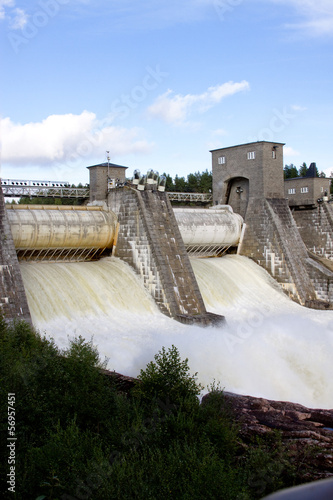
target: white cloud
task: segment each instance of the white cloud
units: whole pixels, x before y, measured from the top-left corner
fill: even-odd
[[[290,29],[304,31],[310,36],[315,36],[333,34],[333,4],[332,0],[270,0],[275,3],[288,6],[294,7],[296,11],[297,15],[299,15],[303,18],[296,22],[286,24],[286,27]]]
[[[333,6],[331,0],[270,0],[277,4],[284,4],[295,7],[299,12],[305,15],[311,16],[318,15],[322,16],[329,15],[333,15]]]
[[[221,140],[224,144],[225,140],[225,137],[229,135],[228,131],[224,129],[220,128],[211,131],[211,136],[209,140],[208,140],[206,144],[208,150],[212,150],[221,147]]]
[[[212,132],[213,136],[224,136],[228,135],[228,132],[224,129],[218,128],[220,129],[217,129]]]
[[[300,156],[300,152],[299,152],[295,150],[291,147],[286,147],[286,145],[283,149],[283,152],[285,157],[289,157]]]
[[[90,157],[105,155],[105,150],[110,150],[112,155],[134,153],[145,153],[151,150],[152,145],[145,140],[141,129],[137,128],[128,129],[111,125],[107,122],[99,122],[93,112],[84,111],[79,115],[70,114],[60,115],[52,115],[40,122],[33,122],[25,124],[13,123],[10,118],[1,119],[2,143],[2,162],[12,165],[48,165],[55,162],[64,162],[82,158],[87,161]]]
[[[15,0],[0,0],[0,19],[4,19],[6,16],[6,7],[13,7],[15,4]]]
[[[326,175],[326,177],[330,177],[333,178],[333,166],[329,168],[323,170]]]
[[[21,8],[15,8],[15,0],[0,0],[0,19],[5,20],[4,19],[8,20],[10,29],[15,30],[23,29],[27,23],[29,17],[25,11]]]
[[[181,124],[185,122],[193,110],[199,112],[204,112],[215,105],[221,102],[222,99],[241,91],[249,89],[249,83],[245,80],[239,83],[231,82],[227,82],[221,85],[210,87],[203,94],[190,94],[184,95],[178,94],[174,95],[171,89],[158,97],[155,101],[148,109],[149,116],[158,118],[168,123],[177,124]]]
[[[95,16],[99,14],[98,5],[102,6],[108,20],[108,29],[111,25],[113,31],[122,30],[130,31],[156,30],[182,23],[187,24],[200,21],[212,15],[214,0],[182,0],[180,3],[179,0],[142,0],[139,2],[136,0],[107,0],[87,0],[79,2],[87,5],[83,9],[81,4],[80,13],[91,16]]]
[[[291,109],[295,111],[300,111],[300,112],[308,110],[307,109],[307,108],[303,106],[297,105],[293,105],[292,104]]]
[[[28,21],[28,17],[29,17],[24,10],[20,8],[16,8],[13,12],[13,16],[10,25],[11,29],[23,29],[25,25],[26,25]]]

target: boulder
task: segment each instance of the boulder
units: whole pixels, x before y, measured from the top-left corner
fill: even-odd
[[[234,394],[229,392],[221,392],[221,404],[229,410],[240,427],[240,434],[245,441],[249,440],[256,436],[263,436],[275,430],[280,431],[282,442],[288,450],[292,458],[297,461],[301,456],[304,464],[304,480],[317,480],[333,476],[333,410],[317,409],[308,408],[300,404]],[[204,403],[209,394],[202,399]],[[310,453],[303,453],[306,449]]]

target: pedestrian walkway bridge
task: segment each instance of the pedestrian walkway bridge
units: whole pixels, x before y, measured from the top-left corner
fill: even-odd
[[[70,198],[85,199],[89,198],[89,187],[79,188],[70,186],[69,182],[49,181],[23,180],[1,179],[1,184],[4,196],[13,198],[26,197],[37,197]]]
[[[84,200],[89,198],[89,187],[84,187],[80,188],[76,187],[71,187],[68,182],[50,181],[23,180],[1,179],[2,190],[5,198],[14,198],[27,197],[31,198],[35,197],[74,198]],[[170,201],[202,203],[210,203],[212,200],[212,194],[208,193],[194,193],[168,192],[167,194]]]

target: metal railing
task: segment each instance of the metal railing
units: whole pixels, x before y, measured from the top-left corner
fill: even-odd
[[[185,245],[189,257],[198,258],[219,257],[226,253],[230,247],[230,245],[224,246],[226,245]]]
[[[70,187],[69,182],[49,181],[38,181],[5,179],[1,179],[1,184],[4,196],[7,197],[14,197],[18,198],[23,197],[42,197],[65,198],[72,198],[85,199],[89,198],[89,187],[80,188]],[[213,197],[211,193],[194,193],[172,192],[167,192],[170,201],[202,203],[210,203]]]
[[[172,192],[167,192],[170,201],[179,201],[202,202],[207,203],[211,202],[213,198],[211,193],[194,193]]]
[[[84,199],[89,198],[89,187],[81,188],[71,187],[68,182],[50,181],[35,181],[23,180],[1,179],[2,190],[5,197],[42,197],[65,198],[73,198]]]

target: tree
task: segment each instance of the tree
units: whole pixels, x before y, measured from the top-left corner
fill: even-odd
[[[307,166],[305,162],[303,162],[299,169],[299,176],[301,177],[305,177],[307,172]]]
[[[186,182],[184,177],[178,177],[178,175],[176,175],[174,182],[174,187],[176,192],[186,192]]]
[[[187,175],[187,182],[186,191],[191,192],[198,192],[199,190],[200,179],[201,177],[199,173],[199,172],[196,173]]]
[[[212,172],[208,172],[207,168],[206,171],[202,172],[200,179],[199,192],[208,193],[212,192]]]
[[[169,174],[163,173],[163,177],[164,175],[166,179],[166,191],[171,191],[171,192],[175,190],[175,188],[172,177]]]
[[[212,193],[212,172],[210,172],[206,169],[203,173],[197,172],[188,174],[187,179],[183,177],[179,177],[176,175],[174,182],[170,175],[165,173],[163,174],[166,178],[166,191],[185,192]]]
[[[288,165],[285,165],[284,170],[284,178],[286,179],[298,177],[298,171],[296,166],[292,164]]]
[[[167,351],[164,346],[160,352],[154,356],[155,362],[152,361],[148,363],[145,370],[141,370],[138,378],[140,381],[137,387],[138,392],[146,399],[156,398],[162,401],[168,400],[173,404],[178,404],[185,398],[191,398],[195,401],[203,388],[196,380],[197,373],[191,376],[187,358],[182,361],[178,349],[173,345]]]

